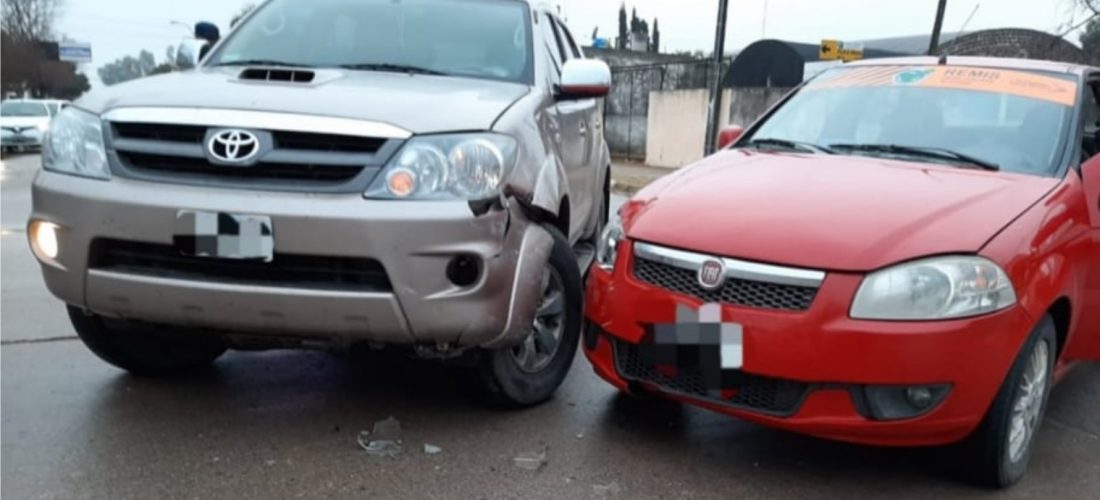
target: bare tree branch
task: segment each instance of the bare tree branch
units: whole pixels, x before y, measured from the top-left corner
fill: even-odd
[[[38,41],[44,41],[52,38],[53,28],[62,0],[0,0],[0,27],[13,40],[21,42]]]

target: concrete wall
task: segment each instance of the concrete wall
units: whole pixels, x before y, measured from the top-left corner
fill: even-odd
[[[704,89],[654,92],[649,96],[649,113],[647,121],[646,165],[659,167],[676,168],[695,162],[703,157],[705,148],[706,125],[709,103],[709,91]],[[721,106],[720,128],[732,124],[748,126],[787,93],[791,89],[773,88],[724,89]]]
[[[646,143],[646,164],[651,166],[668,167],[679,167],[694,161],[703,155],[708,109],[709,91],[705,89],[653,92],[650,96],[648,115],[648,129],[651,133]]]

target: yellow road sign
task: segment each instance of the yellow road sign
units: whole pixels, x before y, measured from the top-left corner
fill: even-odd
[[[824,61],[841,60],[845,62],[863,59],[863,48],[862,44],[848,42],[848,43],[836,40],[822,40],[819,53],[819,59]]]
[[[839,52],[841,43],[836,40],[822,40],[819,54],[819,58],[824,61],[836,60],[840,58]]]

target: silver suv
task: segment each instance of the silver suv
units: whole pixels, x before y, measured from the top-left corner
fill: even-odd
[[[74,328],[90,349],[109,363],[138,374],[168,373],[209,363],[230,348],[404,346],[421,357],[464,361],[482,391],[498,404],[531,405],[551,397],[574,359],[581,321],[581,279],[608,211],[609,158],[598,100],[608,92],[611,74],[605,64],[584,58],[572,35],[552,12],[513,0],[269,0],[213,48],[197,70],[145,79],[93,92],[56,117],[44,147],[43,170],[34,183],[29,237],[50,291],[67,304]]]

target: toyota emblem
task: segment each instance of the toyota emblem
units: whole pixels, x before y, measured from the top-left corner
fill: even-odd
[[[723,261],[715,258],[709,258],[702,263],[698,272],[698,281],[701,287],[708,291],[715,291],[720,289],[724,286],[726,277],[726,269]]]
[[[254,133],[239,129],[225,129],[217,132],[210,136],[207,145],[208,152],[215,159],[228,163],[243,163],[249,161],[260,152],[260,140]]]

